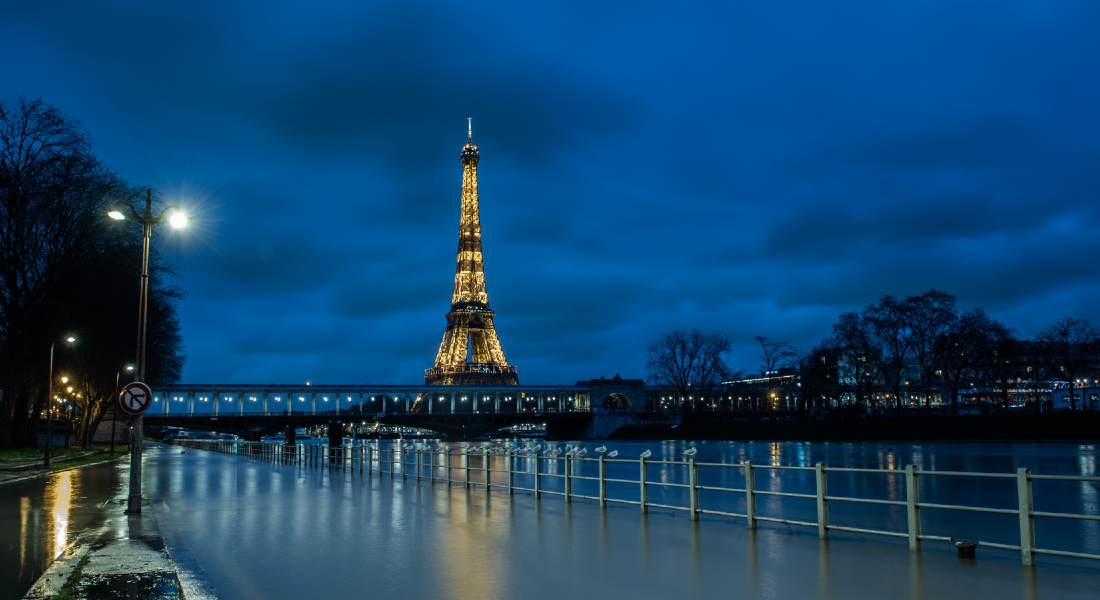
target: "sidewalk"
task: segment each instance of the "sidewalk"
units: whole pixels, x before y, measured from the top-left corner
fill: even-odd
[[[28,600],[49,599],[67,590],[70,595],[62,597],[77,599],[116,598],[216,600],[216,593],[185,541],[175,519],[167,505],[162,500],[144,501],[141,514],[131,515],[124,514],[125,498],[107,501],[103,508],[109,515],[101,528],[83,534],[54,561],[24,597]]]
[[[95,462],[78,462],[92,456],[107,454],[99,451],[90,451],[57,459],[51,461],[52,468],[48,471],[42,469],[42,457],[27,459],[0,459],[0,484],[12,483],[61,472],[69,469],[86,467],[101,462],[110,462],[125,459],[124,447],[122,452],[111,458],[105,458],[101,461]],[[66,463],[79,463],[72,465]]]

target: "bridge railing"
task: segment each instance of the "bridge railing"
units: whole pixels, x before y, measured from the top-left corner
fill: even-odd
[[[654,508],[688,512],[690,520],[698,520],[700,513],[745,519],[751,530],[761,521],[816,528],[820,538],[826,539],[832,530],[908,539],[910,551],[920,551],[923,541],[954,541],[953,537],[922,533],[922,510],[960,511],[1018,516],[1019,545],[980,541],[976,545],[1020,552],[1023,565],[1032,565],[1037,554],[1100,560],[1100,554],[1076,552],[1036,547],[1036,517],[1077,521],[1100,521],[1100,514],[1082,514],[1034,510],[1033,480],[1100,483],[1100,477],[1037,475],[1022,467],[1014,473],[992,473],[922,470],[911,464],[901,469],[871,469],[828,467],[824,462],[811,467],[731,463],[699,462],[692,456],[683,461],[651,460],[645,456],[634,459],[547,454],[521,450],[456,451],[443,445],[435,450],[403,445],[390,449],[368,445],[327,446],[316,443],[291,444],[259,442],[173,440],[176,445],[314,468],[350,470],[363,474],[416,479],[471,487],[482,486],[488,494],[495,488],[513,495],[516,491],[532,493],[537,501],[544,495],[561,496],[567,504],[577,498],[598,501],[601,507],[613,503],[638,506],[643,514]],[[972,478],[1001,480],[1015,485],[1015,509],[929,502],[921,498],[919,481],[930,478]],[[827,491],[829,473],[858,473],[903,479],[906,500],[898,500],[832,495]],[[837,524],[830,521],[830,503],[905,507],[907,526],[904,531],[864,528]],[[813,500],[816,508],[816,520],[796,520],[763,515],[756,509],[758,496]],[[813,476],[813,494],[758,489],[755,476],[761,471],[777,474],[802,472]],[[743,496],[745,509],[742,513],[704,508],[700,503],[700,491]],[[700,484],[700,471],[727,470],[739,470],[745,485],[739,488]],[[651,487],[686,490],[686,503],[670,504],[649,501]],[[648,472],[651,465],[678,470],[681,482],[651,479]],[[636,465],[638,478],[608,478],[608,465]],[[608,483],[638,486],[635,498],[615,498],[608,494]],[[596,495],[578,493],[574,488],[578,482],[595,482]],[[595,466],[596,476],[580,475],[584,465]],[[553,490],[545,488],[546,480],[561,480],[561,487]],[[516,485],[517,476],[532,482],[530,488]],[[476,466],[471,463],[471,457],[480,458]]]
[[[288,412],[284,410],[276,412],[246,411],[232,411],[195,413],[191,412],[144,412],[145,419],[244,417],[282,417],[291,418],[307,416],[375,416],[381,414],[385,416],[421,416],[426,417],[520,415],[540,416],[546,414],[575,413],[588,413],[592,411],[589,407],[568,408],[548,407],[541,409],[524,408],[518,411],[473,410],[436,412],[432,413],[422,412],[408,412],[404,410],[393,410],[382,413],[375,411],[360,412],[355,406],[350,409],[315,411],[305,410]]]

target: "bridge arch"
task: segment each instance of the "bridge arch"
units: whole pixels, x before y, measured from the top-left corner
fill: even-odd
[[[631,398],[624,393],[609,393],[602,401],[600,406],[606,410],[617,409],[624,409],[633,408],[634,404]]]

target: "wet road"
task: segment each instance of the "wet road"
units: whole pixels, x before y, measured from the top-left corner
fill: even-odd
[[[129,463],[121,461],[51,474],[47,477],[0,485],[0,599],[21,598],[50,563],[83,531],[101,526],[104,520],[104,513],[100,507],[107,501],[125,494]]]
[[[708,519],[692,524],[682,515],[654,513],[642,518],[635,507],[600,508],[586,503],[565,504],[559,497],[545,497],[540,503],[524,493],[514,496],[437,484],[275,464],[190,449],[186,454],[164,453],[148,459],[144,494],[164,499],[176,515],[191,546],[222,598],[358,597],[367,594],[398,598],[646,598],[738,596],[753,598],[1096,598],[1100,575],[1096,562],[1043,556],[1034,572],[1020,567],[1018,553],[980,548],[977,562],[960,564],[951,545],[927,543],[925,552],[911,555],[903,541],[839,535],[822,544],[813,533],[768,527],[752,534],[741,520]],[[1095,468],[1096,449],[1071,445],[1010,448],[937,444],[935,448],[917,445],[925,460],[935,454],[938,470],[960,461],[977,470],[1007,470],[1016,460],[1042,461],[1046,472]],[[832,461],[862,463],[908,460],[914,445],[760,445],[711,443],[699,453],[710,460],[712,454],[774,456],[788,465],[832,453]],[[627,456],[648,446],[658,454],[678,453],[680,446],[649,443],[615,444]],[[1089,495],[1075,488],[1068,503],[1077,504]],[[963,494],[982,494],[963,485]]]

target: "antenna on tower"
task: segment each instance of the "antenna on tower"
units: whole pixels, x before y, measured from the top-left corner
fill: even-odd
[[[472,141],[472,117],[468,117],[468,141]]]

